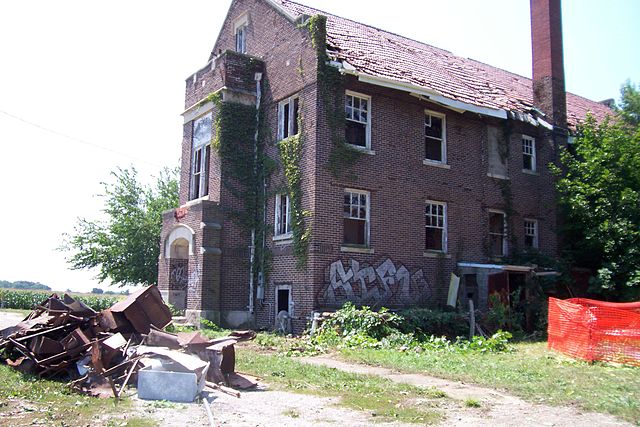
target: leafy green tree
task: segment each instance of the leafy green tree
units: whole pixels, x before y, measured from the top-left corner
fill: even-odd
[[[628,80],[623,86],[621,90],[621,97],[619,111],[623,119],[629,126],[636,127],[640,126],[640,93],[636,87]]]
[[[618,116],[598,123],[590,116],[579,129],[574,143],[560,155],[563,169],[555,169],[560,178],[556,184],[560,194],[560,206],[565,216],[563,231],[568,255],[576,264],[596,269],[599,273],[591,282],[591,291],[607,298],[622,300],[637,299],[640,295],[640,128],[638,119],[640,115],[640,95],[633,85],[626,83],[623,87]]]
[[[72,235],[67,235],[62,248],[72,254],[67,260],[73,269],[99,268],[98,278],[101,282],[108,278],[116,285],[153,284],[157,282],[157,277],[160,237],[162,222],[161,212],[178,206],[178,169],[162,171],[154,186],[145,186],[138,182],[136,168],[126,169],[119,168],[111,173],[114,183],[104,183],[104,220],[91,221],[80,217]]]

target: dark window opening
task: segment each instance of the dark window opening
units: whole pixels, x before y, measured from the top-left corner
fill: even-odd
[[[366,124],[351,121],[347,119],[346,128],[346,137],[347,143],[358,146],[362,147],[366,147]]]
[[[491,256],[505,256],[505,240],[506,236],[505,217],[504,213],[490,212],[489,215],[489,250]]]
[[[345,218],[344,221],[344,243],[349,244],[366,245],[366,221],[357,219]]]
[[[278,313],[282,311],[290,312],[289,311],[289,296],[290,290],[288,289],[278,289],[277,296],[277,311]]]

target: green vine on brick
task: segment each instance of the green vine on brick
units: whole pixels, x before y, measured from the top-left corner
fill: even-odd
[[[263,183],[274,170],[274,161],[265,154],[265,133],[262,107],[257,113],[255,106],[234,102],[222,101],[221,93],[214,93],[205,98],[205,102],[213,102],[217,108],[215,119],[215,137],[212,142],[212,146],[220,156],[223,174],[222,184],[239,202],[238,207],[234,209],[227,207],[226,212],[239,227],[248,234],[255,229],[255,240],[251,243],[255,246],[253,275],[261,271],[268,275],[271,257],[267,249],[262,244],[269,230],[264,220],[264,212],[266,195],[263,189]],[[257,157],[255,151],[256,113],[260,124],[258,130]]]
[[[301,186],[302,174],[300,167],[300,162],[302,155],[302,149],[304,141],[302,130],[299,134],[288,137],[278,143],[279,150],[287,183],[287,188],[290,200],[291,221],[293,240],[293,253],[297,260],[297,268],[302,268],[306,265],[308,256],[308,249],[311,232],[311,228],[306,225],[306,220],[310,215],[309,211],[302,209],[302,190]],[[303,128],[300,120],[299,130]]]
[[[340,96],[344,91],[344,78],[337,68],[330,65],[328,56],[326,52],[327,39],[326,24],[326,17],[322,15],[314,15],[308,19],[306,26],[311,36],[312,45],[316,49],[317,57],[317,79],[318,91],[322,100],[327,122],[331,132],[332,150],[330,154],[327,166],[332,175],[337,178],[345,175],[348,169],[357,162],[361,155],[359,151],[352,148],[346,143],[345,130],[344,96]]]
[[[513,202],[513,194],[510,180],[506,179],[497,179],[500,189],[504,204],[504,208],[506,216],[507,226],[508,233],[510,237],[510,246],[515,249],[517,246],[517,240],[513,231],[513,217],[515,213]],[[512,126],[511,122],[507,120],[503,126],[503,135],[499,142],[499,154],[504,165],[507,164],[510,152],[510,145],[512,130]]]

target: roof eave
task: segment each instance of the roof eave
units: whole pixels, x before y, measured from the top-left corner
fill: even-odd
[[[505,110],[479,106],[448,98],[434,91],[430,91],[422,87],[409,83],[401,82],[393,79],[365,74],[359,71],[345,61],[341,63],[333,60],[330,64],[340,68],[341,72],[355,76],[362,82],[403,91],[419,97],[424,98],[460,113],[469,112],[502,119],[508,119],[508,114]]]
[[[299,16],[295,16],[288,11],[279,4],[276,2],[272,0],[264,0],[284,16],[292,22],[295,22]]]

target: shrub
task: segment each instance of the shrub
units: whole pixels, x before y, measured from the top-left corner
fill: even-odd
[[[376,348],[397,350],[467,352],[501,352],[510,350],[508,343],[512,336],[509,332],[498,330],[491,338],[475,337],[470,341],[460,337],[453,339],[433,334],[427,335],[424,330],[438,330],[459,331],[461,336],[468,333],[468,327],[462,314],[453,312],[440,312],[423,309],[406,310],[402,313],[409,313],[410,320],[406,320],[402,315],[392,313],[383,308],[376,312],[365,306],[359,309],[350,303],[346,304],[318,328],[316,334],[308,339],[304,351],[322,351],[328,347],[347,348]],[[412,332],[419,329],[419,335]],[[415,325],[422,325],[423,329]]]
[[[437,336],[446,336],[449,340],[454,340],[459,336],[468,336],[469,332],[469,326],[464,314],[457,312],[450,311],[450,312],[420,308],[414,308],[401,311],[399,314],[405,319],[400,326],[400,330],[405,333],[414,333],[420,340],[425,339],[432,335]]]
[[[347,302],[340,310],[336,311],[332,317],[324,321],[313,338],[315,343],[333,346],[340,344],[351,346],[372,346],[380,340],[397,331],[400,324],[404,319],[400,316],[382,308],[377,312],[373,311],[368,307],[357,308],[351,302]]]

